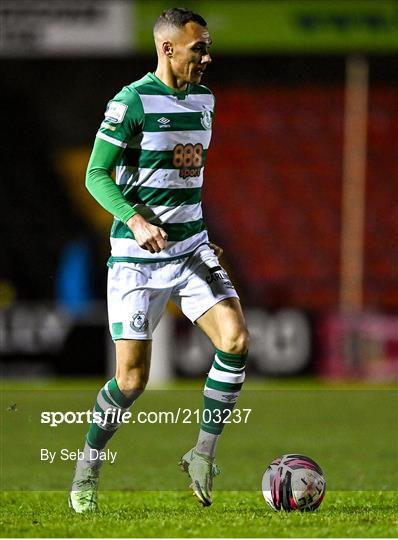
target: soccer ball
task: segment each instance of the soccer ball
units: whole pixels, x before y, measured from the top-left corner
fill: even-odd
[[[268,505],[275,511],[291,511],[295,510],[306,511],[312,511],[319,507],[325,495],[326,485],[325,479],[322,471],[318,464],[310,458],[299,454],[287,454],[275,459],[274,459],[265,472],[262,479],[262,490],[264,498]]]

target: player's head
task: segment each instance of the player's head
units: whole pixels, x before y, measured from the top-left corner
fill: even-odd
[[[209,50],[211,41],[206,22],[199,14],[184,8],[172,8],[162,13],[158,18],[154,27],[154,36],[159,62],[167,65],[176,79],[185,83],[199,83],[206,67],[211,61]]]

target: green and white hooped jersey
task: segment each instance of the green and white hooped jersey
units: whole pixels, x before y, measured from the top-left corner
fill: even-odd
[[[124,149],[116,169],[116,182],[127,200],[142,216],[152,223],[161,226],[168,234],[167,246],[162,252],[153,254],[139,247],[130,229],[121,221],[115,218],[111,230],[112,262],[122,261],[147,263],[165,261],[188,256],[200,245],[209,241],[202,214],[201,197],[204,164],[211,137],[211,130],[214,111],[214,95],[203,85],[189,85],[186,92],[177,92],[168,87],[153,74],[149,73],[141,79],[123,88],[108,104],[104,119],[97,134],[100,138]]]

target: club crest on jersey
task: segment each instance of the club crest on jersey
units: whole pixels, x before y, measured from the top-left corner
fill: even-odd
[[[123,120],[127,110],[128,106],[122,103],[116,102],[110,102],[105,113],[105,117],[109,122],[116,123],[121,123]]]
[[[200,120],[202,125],[206,130],[210,130],[212,125],[212,116],[211,111],[206,110],[202,112],[201,116],[201,120]]]
[[[133,316],[131,321],[130,322],[130,328],[135,331],[138,332],[143,332],[148,329],[149,322],[144,311],[137,311]]]

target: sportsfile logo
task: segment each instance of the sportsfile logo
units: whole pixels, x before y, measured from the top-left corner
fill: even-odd
[[[84,411],[45,411],[41,412],[40,422],[47,425],[52,428],[56,428],[63,424],[97,424],[102,427],[106,427],[129,423],[136,424],[197,424],[213,422],[216,423],[247,423],[252,408],[235,408],[232,410],[228,407],[216,409],[194,409],[178,407],[177,409],[164,411],[139,411],[133,418],[133,413],[116,407],[111,407],[103,412],[90,410]],[[237,393],[230,396],[223,396],[221,401],[226,402],[236,401]]]
[[[171,120],[170,119],[165,117],[162,117],[156,121],[158,122],[160,128],[167,128],[171,127],[170,124]]]

